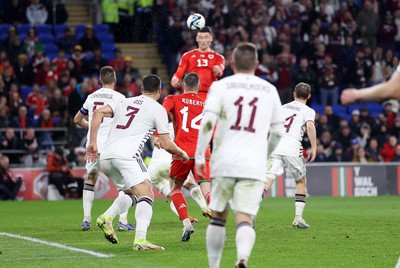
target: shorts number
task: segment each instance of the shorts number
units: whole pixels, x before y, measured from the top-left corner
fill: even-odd
[[[187,127],[188,115],[188,111],[189,109],[186,105],[184,108],[180,110],[180,112],[183,116],[182,123],[182,130],[186,131],[184,132],[189,132],[189,128]],[[202,113],[191,120],[190,127],[193,129],[200,129],[200,125],[199,121],[200,121],[202,117]]]
[[[122,130],[129,128],[129,127],[131,124],[136,115],[139,111],[140,109],[131,106],[127,106],[127,111],[130,113],[128,113],[124,116],[128,116],[129,118],[126,124],[124,125],[117,125],[116,128],[119,129],[124,129]],[[128,111],[132,110],[131,112]]]
[[[285,119],[285,123],[284,126],[286,129],[286,133],[288,133],[290,129],[295,117],[296,117],[297,114],[294,114],[290,116]]]
[[[208,60],[206,59],[198,59],[197,62],[197,67],[207,67],[208,65]]]
[[[256,96],[252,101],[247,104],[251,107],[252,107],[252,110],[248,126],[243,128],[246,131],[253,133],[256,131],[253,126],[254,125],[254,121],[257,109],[256,102],[257,104],[258,99]],[[242,102],[244,98],[241,95],[236,102],[233,105],[238,106],[238,110],[237,117],[236,121],[234,125],[232,125],[230,129],[240,131],[242,128],[240,125],[242,117],[242,113],[243,107]]]

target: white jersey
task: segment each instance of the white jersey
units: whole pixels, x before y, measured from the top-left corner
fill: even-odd
[[[142,151],[146,142],[153,134],[156,128],[160,134],[168,134],[168,119],[166,111],[160,104],[151,98],[143,95],[136,97],[127,98],[112,106],[110,105],[113,111],[114,117],[113,123],[102,154],[100,159],[110,159],[114,158],[123,159],[141,158]]]
[[[172,160],[172,155],[163,149],[159,149],[156,147],[154,147],[154,151],[153,149],[151,164],[153,162],[159,161],[164,163],[168,162],[168,164],[170,164]],[[174,129],[173,124],[172,122],[168,124],[168,128],[171,139],[172,140],[174,140]]]
[[[125,96],[118,92],[109,88],[101,88],[96,91],[90,94],[87,98],[80,110],[81,114],[88,115],[89,130],[87,134],[87,138],[86,147],[87,147],[89,143],[90,127],[94,111],[107,105],[113,105],[118,104],[120,100],[125,98]],[[98,152],[101,153],[103,150],[112,122],[112,118],[104,118],[104,119],[99,128],[97,139]]]
[[[283,132],[283,122],[281,108],[281,102],[276,89],[272,84],[253,75],[247,74],[236,74],[213,83],[210,88],[205,104],[204,113],[210,112],[216,114],[218,118],[216,129],[213,141],[213,154],[211,160],[211,177],[228,177],[253,179],[265,181],[268,146],[268,132]],[[201,158],[201,156],[197,155],[195,156]]]
[[[306,105],[300,102],[296,101],[291,102],[286,104],[282,106],[283,117],[285,121],[284,128],[284,133],[279,143],[275,149],[271,154],[279,155],[295,157],[302,157],[303,155],[302,141],[306,128],[306,122],[310,121],[314,123],[315,117],[315,111]]]

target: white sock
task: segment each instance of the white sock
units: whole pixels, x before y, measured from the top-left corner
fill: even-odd
[[[302,217],[303,212],[305,205],[305,203],[303,202],[295,202],[295,215],[298,216]]]
[[[91,222],[91,211],[93,203],[94,197],[94,191],[87,190],[83,190],[83,194],[82,198],[83,202],[83,209],[84,217],[83,221]]]
[[[208,208],[204,195],[203,195],[199,186],[195,185],[190,190],[190,194],[193,199],[194,199],[201,209],[208,209]]]
[[[169,184],[165,184],[160,190],[161,194],[163,194],[166,198],[168,195],[171,191],[170,185]]]
[[[147,230],[150,224],[152,216],[153,210],[153,200],[148,197],[144,196],[140,198],[139,197],[136,207],[135,215],[136,223],[136,227],[135,240],[138,239],[146,239],[147,234]]]
[[[105,213],[105,214],[109,216],[113,219],[118,215],[119,215],[127,211],[131,207],[133,203],[132,199],[129,195],[125,194],[118,196],[113,203],[107,210]]]
[[[215,268],[220,266],[221,256],[222,258],[222,253],[224,245],[225,231],[225,226],[213,225],[215,224],[209,224],[206,231],[206,241],[207,251],[209,266],[211,268]]]
[[[237,258],[237,263],[238,263],[242,260],[244,260],[246,265],[248,259],[250,255],[255,242],[256,234],[254,228],[248,223],[242,223],[237,226],[236,235]]]
[[[173,202],[172,201],[171,199],[170,201],[170,207],[173,213],[175,213],[179,218],[179,215],[177,211]]]
[[[187,218],[182,221],[184,227],[187,227],[192,225],[189,219],[190,218]]]
[[[119,222],[120,222],[125,225],[128,224],[128,218],[127,220],[129,208],[127,211],[120,214],[119,217]],[[124,195],[126,194],[122,191],[119,191],[119,196]]]

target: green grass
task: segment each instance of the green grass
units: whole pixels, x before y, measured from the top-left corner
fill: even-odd
[[[311,228],[307,230],[291,229],[295,202],[290,198],[264,199],[256,224],[257,239],[249,263],[249,267],[394,267],[400,255],[400,198],[395,196],[387,196],[372,198],[309,198],[304,215]],[[0,232],[4,232],[31,237],[107,254],[116,254],[111,258],[98,258],[89,255],[9,237],[0,236],[0,267],[191,267],[207,267],[207,257],[205,245],[205,232],[208,220],[201,217],[199,208],[189,199],[191,215],[199,218],[200,222],[195,225],[196,231],[189,242],[185,243],[180,241],[182,225],[172,213],[164,200],[156,200],[152,222],[147,238],[154,243],[164,246],[166,250],[161,252],[131,251],[134,233],[118,233],[120,244],[113,245],[106,241],[98,227],[94,226],[87,232],[80,231],[81,217],[81,200],[53,202],[42,201],[20,202],[0,202]],[[226,228],[228,237],[224,250],[221,267],[233,267],[236,258],[235,237],[235,227],[231,217]],[[112,200],[95,200],[93,210],[93,220],[111,204]],[[134,213],[132,209],[129,216],[130,221],[134,224]]]

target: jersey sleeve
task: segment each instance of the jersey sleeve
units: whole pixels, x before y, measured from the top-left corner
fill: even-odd
[[[176,76],[179,80],[183,80],[182,79],[186,71],[188,63],[188,54],[184,54],[181,58],[180,63],[179,61],[179,65],[177,69],[177,70],[173,76]]]
[[[160,108],[155,114],[155,126],[157,131],[159,135],[164,134],[169,134],[168,123],[168,117],[166,111],[163,107],[160,106]]]
[[[125,98],[121,98],[117,101],[114,101],[109,103],[108,106],[112,109],[113,117],[117,116],[118,115],[118,111],[119,111],[118,107],[122,107],[123,105],[124,100],[125,102]]]
[[[88,101],[89,97],[88,99],[87,97],[83,105],[80,110],[80,112],[84,115],[88,115],[89,111],[89,106]]]
[[[204,109],[204,113],[209,112],[216,114],[218,116],[219,116],[221,108],[220,95],[219,97],[221,90],[220,90],[217,89],[219,83],[218,82],[214,82],[211,86],[207,96]]]
[[[312,109],[307,109],[307,112],[305,114],[305,122],[311,121],[314,122],[315,120],[315,111]]]
[[[175,105],[173,98],[172,94],[171,96],[170,94],[164,101],[162,105],[165,109],[167,113],[167,114],[171,113]]]
[[[225,59],[222,55],[218,54],[218,56],[216,60],[216,65],[220,67],[222,71],[221,74],[222,74],[225,68]]]
[[[272,88],[274,96],[273,94],[275,100],[274,103],[275,106],[274,107],[272,115],[270,132],[277,133],[283,133],[283,127],[284,119],[282,113],[282,105],[279,96],[275,87]]]

